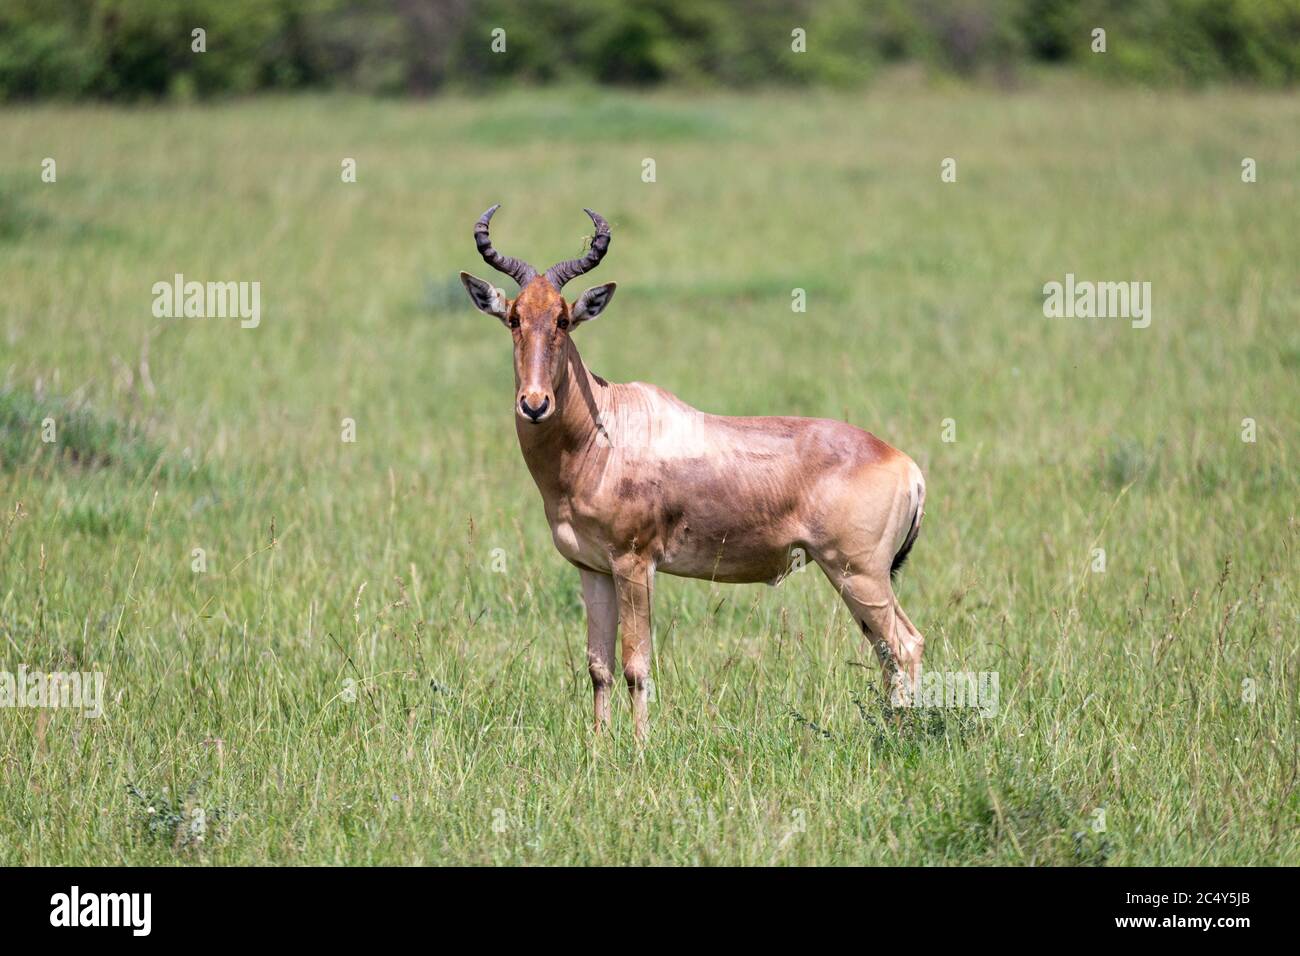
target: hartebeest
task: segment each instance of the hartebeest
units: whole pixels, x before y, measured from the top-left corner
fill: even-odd
[[[570,304],[560,294],[566,283],[598,266],[611,244],[610,226],[600,215],[585,209],[597,229],[583,258],[560,262],[541,274],[525,262],[496,252],[489,237],[489,223],[499,204],[487,209],[473,229],[478,251],[489,265],[515,279],[521,290],[512,300],[484,279],[459,273],[475,307],[509,327],[514,345],[516,431],[525,462],[540,491],[556,549],[579,570],[587,614],[588,666],[593,686],[596,731],[608,725],[617,633],[621,632],[623,673],[630,693],[637,737],[643,739],[647,729],[647,685],[651,663],[651,601],[654,572],[733,583],[777,583],[798,561],[799,548],[822,568],[875,648],[896,701],[905,701],[918,676],[924,641],[899,604],[890,581],[917,538],[926,490],[920,468],[908,457],[868,432],[839,421],[791,417],[726,417],[700,412],[654,384],[611,384],[588,370],[573,341],[572,329],[604,312],[617,288],[613,282],[589,288]]]

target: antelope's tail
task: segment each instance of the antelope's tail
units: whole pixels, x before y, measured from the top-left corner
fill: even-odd
[[[919,468],[913,463],[912,468],[912,485],[913,511],[910,527],[901,547],[893,559],[890,570],[891,580],[903,566],[918,535],[924,512],[925,490],[925,482]]]

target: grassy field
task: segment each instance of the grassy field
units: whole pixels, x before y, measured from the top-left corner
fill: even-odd
[[[0,668],[103,672],[105,715],[22,708],[0,710],[0,863],[1300,864],[1298,445],[1300,434],[1300,99],[1280,94],[1123,92],[1064,83],[1012,92],[885,84],[867,94],[635,95],[569,91],[402,103],[340,98],[264,100],[202,108],[6,108],[0,118]],[[498,200],[497,247],[542,265],[580,252],[589,205],[613,223],[613,248],[591,282],[618,280],[618,300],[576,339],[592,369],[614,381],[651,380],[708,412],[843,417],[910,453],[928,475],[927,521],[898,587],[935,671],[997,671],[1002,698],[994,717],[954,708],[891,715],[880,699],[880,674],[838,598],[814,568],[773,589],[658,578],[651,742],[637,754],[621,688],[612,735],[593,744],[578,574],[557,555],[513,433],[510,337],[468,304],[456,271],[493,275],[474,253],[472,221]],[[244,330],[236,319],[155,319],[151,286],[180,272],[190,279],[260,281],[262,324]],[[1153,321],[1044,318],[1042,285],[1065,278],[1151,281]],[[940,182],[943,158],[957,159],[957,183]],[[1257,160],[1258,182],[1242,183],[1242,157]],[[357,183],[340,181],[343,158],[357,159]],[[41,182],[42,158],[57,160],[57,183]],[[806,289],[807,313],[791,312],[791,289]]]

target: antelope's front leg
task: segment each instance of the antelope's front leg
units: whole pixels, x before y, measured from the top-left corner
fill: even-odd
[[[636,739],[644,742],[648,729],[648,686],[652,648],[651,643],[651,610],[653,567],[649,561],[639,556],[628,554],[613,561],[614,579],[618,602],[618,616],[622,642],[623,671],[631,699]]]
[[[587,614],[588,668],[593,687],[594,703],[594,730],[598,733],[608,727],[610,720],[610,697],[615,665],[615,647],[619,616],[618,605],[613,576],[580,568],[582,594]]]

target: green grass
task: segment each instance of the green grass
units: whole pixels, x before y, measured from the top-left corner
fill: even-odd
[[[1015,92],[883,86],[870,94],[624,95],[578,91],[397,103],[338,98],[267,100],[191,109],[26,108],[0,111],[0,669],[103,670],[107,713],[96,721],[66,711],[0,710],[0,863],[617,863],[1300,864],[1298,541],[1300,100],[1238,91],[1154,94],[1060,84]],[[615,242],[594,280],[621,283],[612,309],[577,336],[590,367],[611,380],[652,380],[709,412],[844,417],[909,452],[928,474],[927,521],[898,590],[928,642],[927,668],[999,672],[1002,706],[990,719],[956,709],[892,715],[879,701],[879,673],[837,597],[816,571],[793,576],[777,590],[658,578],[652,740],[638,756],[621,693],[612,736],[593,745],[578,576],[556,553],[513,434],[509,336],[470,307],[454,278],[460,268],[486,275],[469,233],[477,214],[498,200],[497,246],[541,265],[580,252],[588,205],[613,222]],[[173,275],[262,282],[262,322],[153,318],[150,286]],[[1153,283],[1154,322],[1043,318],[1041,286],[1065,276]],[[39,442],[44,417],[58,421],[62,446]],[[958,158],[958,183],[940,183],[940,160]],[[359,182],[340,183],[341,158],[357,158]],[[1258,160],[1259,182],[1240,182],[1242,156]],[[202,841],[186,828],[197,806],[209,822]],[[58,183],[39,181],[43,157],[57,158]],[[808,312],[790,312],[794,286],[808,289]],[[339,440],[343,417],[356,419],[356,444]],[[640,181],[644,157],[657,160],[657,183]],[[1257,421],[1258,441],[1240,440],[1245,417]]]

